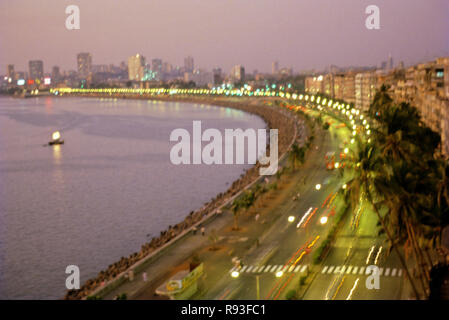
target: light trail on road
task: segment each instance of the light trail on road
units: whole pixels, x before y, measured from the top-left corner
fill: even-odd
[[[273,300],[277,300],[283,291],[291,281],[295,275],[296,274],[290,274],[288,278],[284,281],[285,277],[283,275],[270,291],[266,298],[267,299],[272,296],[273,292],[274,292],[278,289],[277,293],[274,297]],[[288,266],[291,260],[296,256],[298,252],[302,251],[299,256],[295,261],[292,266],[296,266],[301,260],[305,254],[310,253],[306,250],[310,249],[309,250],[313,247],[320,237],[321,236],[317,235],[314,240],[305,245],[299,250],[297,251],[293,257],[284,265],[284,269]]]
[[[303,222],[311,212],[313,208],[314,207],[310,207],[307,211],[303,216],[299,222],[298,221],[297,228],[299,228],[302,224]]]
[[[370,250],[366,260],[366,264],[369,264],[370,258],[375,248],[375,245],[373,245]]]
[[[308,224],[310,220],[314,215],[317,212],[318,208],[315,208],[312,212],[308,217],[304,224],[303,223],[302,228],[305,228]]]
[[[374,264],[377,265],[378,261],[379,258],[383,248],[381,247],[383,246],[380,247],[375,259]]]
[[[333,297],[332,298],[333,301],[336,297],[344,282],[346,278],[346,274],[342,279],[342,280],[337,288],[335,293]]]
[[[357,278],[347,298],[345,299],[347,300],[351,300],[353,293],[357,287],[358,285],[358,281],[359,283],[360,278]]]

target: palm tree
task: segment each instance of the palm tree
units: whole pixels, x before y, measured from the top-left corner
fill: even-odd
[[[403,139],[402,129],[387,135],[380,133],[377,136],[378,141],[376,141],[382,151],[382,156],[393,160],[394,161],[399,161],[405,158],[409,158],[408,152],[411,147],[409,142]]]
[[[424,279],[430,280],[429,275],[430,266],[426,261],[417,237],[420,232],[418,222],[420,217],[428,208],[429,202],[421,189],[427,185],[427,181],[420,178],[419,170],[414,170],[404,162],[399,162],[393,166],[392,174],[389,178],[385,175],[378,175],[376,178],[376,185],[384,200],[382,202],[388,209],[388,213],[384,218],[385,225],[390,231],[393,237],[397,238],[397,244],[405,244],[410,245],[413,250],[415,259],[420,271],[420,279],[423,292],[426,295],[428,288]]]
[[[381,116],[386,109],[387,111],[389,107],[393,101],[389,95],[388,94],[388,88],[384,85],[382,85],[378,92],[377,91],[370,106],[368,112],[370,116],[374,119]]]
[[[379,191],[377,183],[379,181],[378,176],[384,174],[381,167],[383,166],[382,159],[371,145],[366,145],[361,147],[355,158],[355,177],[348,182],[347,185],[346,198],[350,205],[354,208],[360,203],[360,199],[366,196],[367,201],[371,204],[376,214],[384,232],[389,240],[391,248],[395,251],[406,273],[412,287],[412,289],[417,299],[420,298],[405,261],[401,253],[398,248],[397,242],[388,228],[379,210],[378,205],[374,200],[379,195]]]
[[[441,140],[440,136],[422,122],[418,109],[406,103],[395,104],[388,94],[385,86],[376,95],[368,113],[374,119],[372,145],[377,147],[377,152],[366,146],[361,149],[356,160],[356,177],[348,183],[347,196],[352,206],[357,205],[361,196],[365,196],[372,206],[378,217],[379,222],[391,245],[391,249],[395,250],[406,272],[415,294],[419,300],[418,292],[412,280],[404,259],[398,249],[398,245],[403,245],[406,253],[408,247],[412,250],[421,275],[420,282],[425,295],[429,287],[424,280],[429,278],[429,269],[433,264],[429,251],[439,246],[442,228],[449,224],[449,169],[446,159],[442,159],[438,151]],[[382,216],[380,213],[381,209],[387,209],[387,213]]]
[[[439,163],[438,169],[440,172],[441,177],[438,183],[437,182],[438,198],[437,196],[438,205],[441,207],[443,199],[448,205],[449,203],[449,168],[448,161],[449,160],[445,159]]]

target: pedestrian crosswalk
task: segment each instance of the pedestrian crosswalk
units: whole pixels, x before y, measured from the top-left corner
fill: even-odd
[[[240,273],[276,273],[281,271],[284,273],[305,273],[308,269],[310,265],[299,265],[291,264],[289,265],[246,265],[242,267],[234,267],[229,271],[230,273],[237,271]],[[368,275],[373,272],[365,266],[357,266],[347,265],[335,266],[331,265],[329,266],[323,266],[320,271],[321,274],[326,275],[336,275],[340,274],[351,275]],[[401,277],[403,273],[402,269],[398,268],[386,267],[379,267],[379,275],[386,277]]]
[[[364,275],[368,275],[372,274],[372,271],[364,266],[358,267],[360,266],[324,266],[321,270],[321,274],[341,274]],[[402,277],[402,269],[386,267],[387,268],[381,267],[379,269],[379,275],[387,277]]]
[[[231,273],[235,271],[237,271],[240,273],[276,273],[280,271],[284,272],[285,273],[302,273],[306,271],[308,267],[308,265],[261,265],[263,266],[253,265],[248,266],[244,266],[240,268],[234,267],[228,271]]]

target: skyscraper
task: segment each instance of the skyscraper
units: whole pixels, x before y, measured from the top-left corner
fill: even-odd
[[[131,80],[137,81],[141,81],[143,79],[144,75],[145,62],[145,58],[139,54],[134,55],[136,56],[132,56],[128,58],[128,78]]]
[[[223,80],[222,73],[222,69],[220,68],[214,68],[213,71],[213,79],[214,85],[218,85],[222,84]]]
[[[193,57],[189,56],[184,59],[184,64],[185,72],[193,72],[194,68],[194,61]]]
[[[43,61],[41,60],[32,60],[30,61],[29,62],[29,75],[30,79],[34,80],[43,78],[43,72],[44,74],[43,67]]]
[[[92,65],[92,57],[90,53],[79,53],[77,56],[77,60],[78,72],[81,77],[88,77],[91,71]]]
[[[272,64],[272,74],[277,74],[279,70],[279,65],[277,61],[274,61]]]
[[[164,62],[162,66],[162,72],[165,74],[171,73],[173,68],[171,64],[167,62]]]
[[[52,76],[51,74],[52,82],[54,83],[58,81],[60,77],[60,70],[58,66],[53,66],[52,71]]]
[[[392,70],[394,66],[393,61],[393,59],[390,53],[388,60],[388,69],[391,70]]]
[[[245,82],[245,70],[243,66],[239,65],[235,65],[231,70],[230,77],[233,83]]]
[[[163,63],[161,59],[155,58],[157,59],[152,59],[152,71],[157,72],[155,73],[161,74],[162,72],[162,67]]]
[[[10,64],[11,65],[7,65],[7,77],[12,79],[16,78],[15,77],[14,65]]]

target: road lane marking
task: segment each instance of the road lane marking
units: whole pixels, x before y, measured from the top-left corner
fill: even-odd
[[[323,268],[321,273],[323,274],[327,271],[328,267],[329,266],[326,266]]]
[[[390,268],[386,268],[385,272],[385,276],[389,276],[390,270]]]
[[[277,270],[278,266],[279,265],[275,265],[271,268],[270,272],[274,272],[276,268]]]
[[[268,272],[269,270],[269,269],[273,266],[269,265],[265,268],[264,272]]]
[[[304,265],[301,270],[300,273],[301,271],[301,273],[305,271],[307,267],[307,265]]]
[[[356,274],[358,270],[358,268],[356,265],[353,270],[352,274]]]
[[[346,266],[343,266],[341,269],[340,273],[343,274],[345,272]]]
[[[334,273],[335,274],[340,273],[340,269],[341,269],[338,265],[334,270],[333,274]]]
[[[249,273],[253,268],[255,266],[251,266],[245,271]]]
[[[232,269],[228,272],[231,273],[234,271],[236,271],[234,270],[238,267],[234,266],[235,267],[231,268]]]
[[[329,268],[327,273],[329,274],[333,271],[334,267],[335,266],[332,266]]]
[[[282,270],[284,268],[282,267],[284,266],[280,265],[277,270],[277,272]]]
[[[257,272],[257,270],[261,267],[257,266],[252,270],[253,273]]]
[[[399,269],[398,277],[399,275],[399,277],[402,276],[402,269]]]
[[[395,267],[392,271],[391,277],[392,275],[392,277],[396,276],[397,269]]]
[[[349,274],[351,271],[353,267],[354,266],[349,266],[347,270],[346,269],[346,274]]]
[[[288,271],[288,272],[292,272],[294,270],[295,266],[293,265],[291,265]]]
[[[382,276],[383,274],[384,268],[380,268],[379,271],[379,275]]]
[[[246,264],[244,267],[243,265],[243,267],[240,271],[240,272],[244,272],[247,268]]]
[[[298,265],[295,269],[294,272],[297,273],[299,269],[301,266],[302,265]]]
[[[359,273],[361,275],[364,273],[365,267],[361,267]]]

